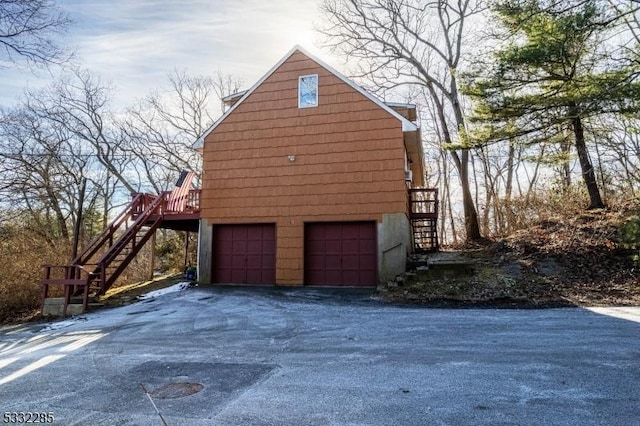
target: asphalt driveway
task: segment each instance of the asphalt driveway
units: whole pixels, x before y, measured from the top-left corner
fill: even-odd
[[[359,291],[340,292],[314,289],[192,288],[147,299],[125,307],[91,313],[64,322],[1,328],[0,333],[0,413],[52,413],[57,425],[191,425],[418,425],[513,424],[640,425],[640,308],[516,310],[498,309],[427,309],[386,305],[370,299],[370,293]]]

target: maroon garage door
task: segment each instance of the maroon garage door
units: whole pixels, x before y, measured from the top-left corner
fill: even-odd
[[[274,224],[258,224],[256,225],[221,225],[213,227],[213,260],[212,275],[214,283],[251,284],[275,284],[275,253],[276,245]]]
[[[305,225],[305,283],[309,285],[366,286],[375,286],[377,282],[377,256],[376,227],[375,222],[342,222],[340,223],[311,223]]]

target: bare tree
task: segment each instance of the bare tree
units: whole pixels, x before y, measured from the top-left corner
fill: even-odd
[[[148,97],[146,102],[166,123],[178,132],[195,140],[199,138],[214,120],[211,109],[211,104],[218,93],[214,78],[203,76],[190,76],[184,71],[175,71],[167,77],[170,84],[169,90],[164,94],[156,93]]]
[[[188,168],[199,171],[201,158],[191,147],[193,142],[211,125],[219,100],[217,80],[201,77],[190,77],[183,73],[176,73],[170,77],[170,89],[161,95],[157,93],[117,117],[109,107],[109,88],[87,71],[74,71],[44,89],[26,92],[19,107],[0,112],[0,207],[26,212],[31,228],[53,245],[70,237],[70,226],[78,212],[78,189],[83,178],[87,178],[89,185],[84,212],[89,214],[94,227],[104,226],[123,189],[130,193],[146,189],[159,193],[169,187],[181,169]]]
[[[197,171],[201,170],[201,159],[199,154],[191,148],[193,143],[208,129],[218,114],[216,106],[224,96],[237,91],[240,86],[240,81],[231,76],[220,73],[214,78],[203,76],[190,76],[185,72],[174,71],[168,78],[168,88],[156,91],[140,102],[128,109],[123,119],[118,122],[123,143],[122,148],[135,163],[141,181],[145,182],[156,192],[160,192],[169,186],[179,171],[186,168]]]
[[[324,0],[321,8],[330,24],[318,30],[327,37],[327,42],[334,50],[360,62],[359,75],[369,77],[375,85],[391,88],[401,84],[417,85],[422,87],[435,106],[444,145],[451,148],[449,152],[457,169],[461,185],[465,220],[466,238],[472,240],[480,238],[480,231],[477,214],[470,188],[469,164],[470,152],[461,145],[457,132],[467,126],[458,87],[457,74],[462,58],[463,41],[468,19],[483,10],[481,0],[444,1],[440,0],[423,1],[405,0]]]
[[[619,116],[615,117],[602,117],[597,121],[592,122],[591,131],[602,145],[603,151],[600,157],[601,174],[608,173],[612,178],[606,183],[612,190],[620,194],[627,194],[635,198],[640,188],[640,130],[640,123],[637,119],[630,117]]]
[[[226,96],[237,93],[242,89],[244,84],[243,80],[231,74],[225,74],[220,71],[219,70],[214,79],[213,87],[220,101],[221,113],[225,112],[227,108],[226,104],[221,100]]]
[[[55,246],[57,241],[68,241],[70,236],[69,224],[74,221],[79,210],[78,200],[80,183],[85,176],[93,177],[93,182],[86,195],[87,205],[95,203],[102,181],[96,181],[94,160],[71,133],[55,122],[39,116],[29,109],[22,106],[8,111],[3,111],[0,120],[0,190],[3,199],[2,208],[10,208],[21,213],[25,227],[44,238],[50,245]]]
[[[71,52],[60,42],[60,37],[67,29],[71,22],[69,16],[60,10],[52,0],[0,0],[0,56],[10,63],[17,63],[21,58],[34,65],[60,64],[66,61],[71,57]]]
[[[34,114],[55,122],[72,134],[79,140],[90,146],[97,161],[131,193],[139,191],[140,183],[130,175],[130,161],[120,147],[122,143],[113,115],[109,107],[109,93],[111,89],[102,83],[87,70],[77,70],[56,82],[42,91],[27,93],[27,106]]]

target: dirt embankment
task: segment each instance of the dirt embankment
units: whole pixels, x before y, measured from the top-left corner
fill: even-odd
[[[429,273],[422,268],[380,288],[379,294],[382,299],[394,302],[420,303],[442,305],[547,306],[578,305],[640,305],[640,266],[637,258],[640,245],[640,218],[637,207],[613,211],[593,211],[571,218],[544,221],[499,240],[428,256],[424,260],[431,264]],[[437,272],[438,264],[447,263],[467,264],[466,271],[453,271]]]

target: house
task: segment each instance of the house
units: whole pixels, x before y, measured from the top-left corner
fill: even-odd
[[[194,145],[203,155],[198,258],[199,282],[250,284],[356,286],[373,286],[404,272],[407,255],[419,241],[430,240],[431,245],[437,244],[435,217],[437,211],[433,190],[409,190],[424,186],[424,161],[414,105],[384,103],[302,48],[295,47],[248,90],[225,98],[229,108]],[[428,204],[411,197],[410,193],[431,196]],[[423,213],[421,217],[411,215],[419,210]]]
[[[63,315],[87,310],[91,298],[104,295],[148,241],[153,243],[157,229],[168,229],[199,233],[198,260],[198,278],[201,282],[231,284],[353,286],[373,286],[404,272],[408,253],[414,250],[437,249],[437,190],[424,188],[424,161],[414,105],[384,103],[302,48],[295,47],[249,90],[224,98],[230,107],[194,145],[203,153],[202,189],[190,189],[194,173],[183,172],[174,190],[156,194],[134,194],[129,205],[67,265],[44,265],[42,284],[43,314]],[[50,297],[50,286],[63,288],[63,298]]]

